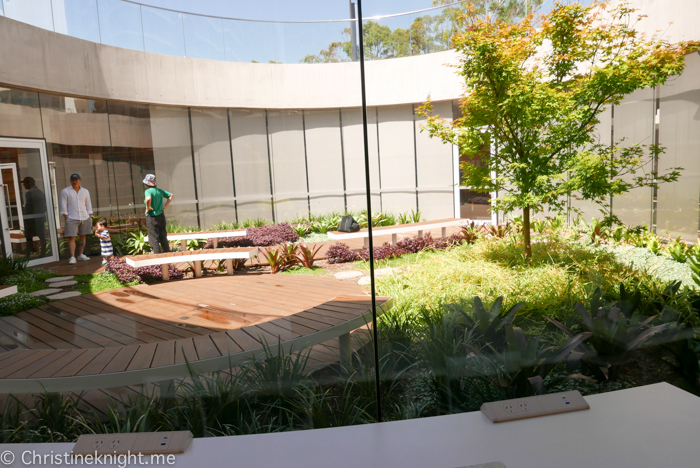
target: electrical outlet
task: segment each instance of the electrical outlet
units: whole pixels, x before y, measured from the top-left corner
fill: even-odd
[[[518,399],[485,403],[482,405],[481,410],[492,422],[496,423],[529,418],[589,409],[589,405],[578,391],[560,392],[559,393],[542,395]]]
[[[193,436],[190,431],[177,431],[171,432],[130,433],[126,434],[85,434],[80,436],[73,449],[73,454],[136,454],[141,453],[145,455],[154,454],[175,454],[184,453],[192,440]]]
[[[460,468],[508,468],[501,462],[488,462],[488,463],[459,467]]]

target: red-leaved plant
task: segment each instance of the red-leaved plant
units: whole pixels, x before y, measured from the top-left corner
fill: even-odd
[[[303,240],[298,246],[298,252],[296,255],[298,262],[305,267],[310,269],[313,268],[313,264],[316,259],[316,256],[320,250],[322,246],[320,244],[310,248],[306,246]]]

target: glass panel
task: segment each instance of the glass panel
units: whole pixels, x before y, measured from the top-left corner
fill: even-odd
[[[116,185],[111,166],[109,126],[106,101],[72,98],[46,94],[41,94],[40,98],[46,139],[54,207],[59,238],[63,237],[65,222],[58,205],[61,190],[70,186],[70,175],[77,172],[81,177],[81,186],[90,192],[93,216],[113,219],[117,218]],[[99,243],[92,236],[88,236],[86,255],[99,254]],[[64,245],[60,253],[62,258],[68,258],[68,252]]]
[[[51,0],[24,0],[18,1],[2,0],[4,7],[5,16],[12,19],[41,28],[53,31],[54,29]]]
[[[53,14],[55,27],[55,31],[85,40],[99,43],[101,42],[98,17],[97,0],[53,0]]]
[[[193,175],[192,149],[190,138],[190,130],[188,109],[172,107],[150,106],[150,119],[155,170],[158,186],[174,194],[174,199],[167,211],[166,216],[169,222],[187,226],[198,226],[199,222]],[[143,186],[139,180],[140,188],[140,194],[143,195]]]
[[[621,104],[614,107],[614,138],[616,143],[625,146],[637,144],[649,145],[653,143],[654,114],[653,89],[643,89],[635,92],[626,97]],[[622,223],[630,226],[645,225],[650,226],[651,218],[651,189],[643,187],[631,191],[624,195],[613,197],[613,213],[621,219]],[[644,169],[648,173],[652,169],[650,161]]]
[[[700,75],[700,56],[690,53],[686,58],[686,66],[682,76],[671,79],[661,89],[659,136],[659,144],[667,149],[659,158],[659,172],[664,173],[673,167],[683,167],[678,182],[659,185],[657,198],[657,233],[661,234],[667,232],[674,238],[680,236],[687,241],[694,242],[698,239],[700,182],[700,121],[697,116],[700,105],[700,85],[697,80]]]
[[[347,211],[355,211],[366,210],[365,169],[362,110],[359,108],[341,109],[345,169]],[[370,184],[372,192],[372,210],[376,212],[381,211],[381,198],[379,194],[380,185],[379,180],[379,166],[376,119],[376,108],[367,108],[368,128],[368,140],[370,171]]]
[[[223,29],[222,20],[217,18],[211,18],[185,14],[183,19],[184,23],[186,53],[187,57],[216,60],[225,60]]]
[[[340,112],[337,108],[331,110],[318,110],[304,111],[304,120],[309,183],[310,209],[312,214],[323,214],[335,211],[342,213],[345,209],[343,170],[343,156],[341,144]]]
[[[224,30],[226,49],[226,59],[230,61],[267,63],[332,62],[349,61],[350,23],[343,22],[290,24],[286,23],[265,23],[245,21],[224,20]]]
[[[8,223],[12,253],[15,258],[30,260],[53,255],[50,239],[47,205],[50,200],[45,192],[44,179],[42,175],[42,165],[40,149],[3,147],[0,140],[0,171],[6,206],[1,209],[8,209]]]
[[[571,211],[571,222],[580,216],[588,223],[593,217],[600,219],[604,216],[600,211],[601,207],[590,201],[576,200],[573,196],[570,200],[571,207],[580,211],[580,213]],[[600,121],[595,130],[595,141],[602,145],[611,145],[612,116],[611,110],[608,106],[598,117]]]
[[[298,216],[308,216],[309,206],[307,184],[306,161],[302,115],[301,111],[268,111],[268,127],[272,167],[276,221],[280,222],[293,219]]]
[[[416,157],[418,186],[418,207],[424,220],[434,220],[454,217],[453,155],[452,145],[445,144],[439,139],[430,137],[427,131],[420,131],[425,122],[425,118],[415,114]],[[433,103],[434,112],[447,120],[452,116],[452,101]]]
[[[130,224],[145,224],[143,188],[142,181],[146,174],[155,172],[149,105],[143,105],[116,103],[109,103],[109,111],[110,133],[112,145],[111,163],[116,183],[116,192],[117,208],[121,219],[130,220]]]
[[[183,24],[183,14],[154,8],[142,7],[142,16],[144,33],[145,49],[148,52],[170,55],[181,56],[185,56],[185,48]]]
[[[270,170],[265,111],[229,109],[232,152],[234,171],[238,220],[242,222],[247,219],[260,218],[271,221],[273,217],[272,212],[270,180],[271,176]]]
[[[123,2],[119,0],[98,0],[98,9],[102,43],[113,46],[144,51],[144,46],[143,29],[140,9],[139,5]]]
[[[13,137],[43,138],[41,116],[41,112],[39,104],[39,96],[37,92],[33,92],[9,88],[0,87],[0,136]]]
[[[413,110],[411,105],[379,107],[378,115],[379,155],[379,167],[381,179],[382,203],[382,211],[393,213],[403,213],[417,208],[416,187],[416,167]]]
[[[234,198],[233,176],[227,111],[223,109],[192,109],[191,113],[194,153],[197,170],[196,176],[201,225],[203,229],[213,229],[216,224],[222,221],[228,223],[236,221],[236,212]]]

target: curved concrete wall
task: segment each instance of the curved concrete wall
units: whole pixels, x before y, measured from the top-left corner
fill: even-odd
[[[359,63],[311,64],[262,64],[215,61],[169,56],[107,46],[52,32],[0,16],[0,84],[39,90],[65,95],[144,103],[206,107],[224,107],[298,109],[352,107],[361,106]],[[459,78],[450,64],[456,63],[457,55],[453,50],[419,56],[368,62],[366,66],[367,99],[369,105],[378,106],[423,102],[429,94],[437,101],[459,98],[462,88]]]

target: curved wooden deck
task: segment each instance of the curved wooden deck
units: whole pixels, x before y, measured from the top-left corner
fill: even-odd
[[[264,342],[275,349],[279,340],[286,350],[321,343],[363,326],[371,315],[371,300],[359,286],[328,279],[282,275],[218,277],[124,288],[59,301],[9,317],[0,318],[0,344],[6,350],[0,354],[0,393],[83,390],[160,381],[186,376],[188,372],[185,358],[197,372],[211,372],[262,355]],[[389,306],[389,298],[378,298],[378,305]]]

